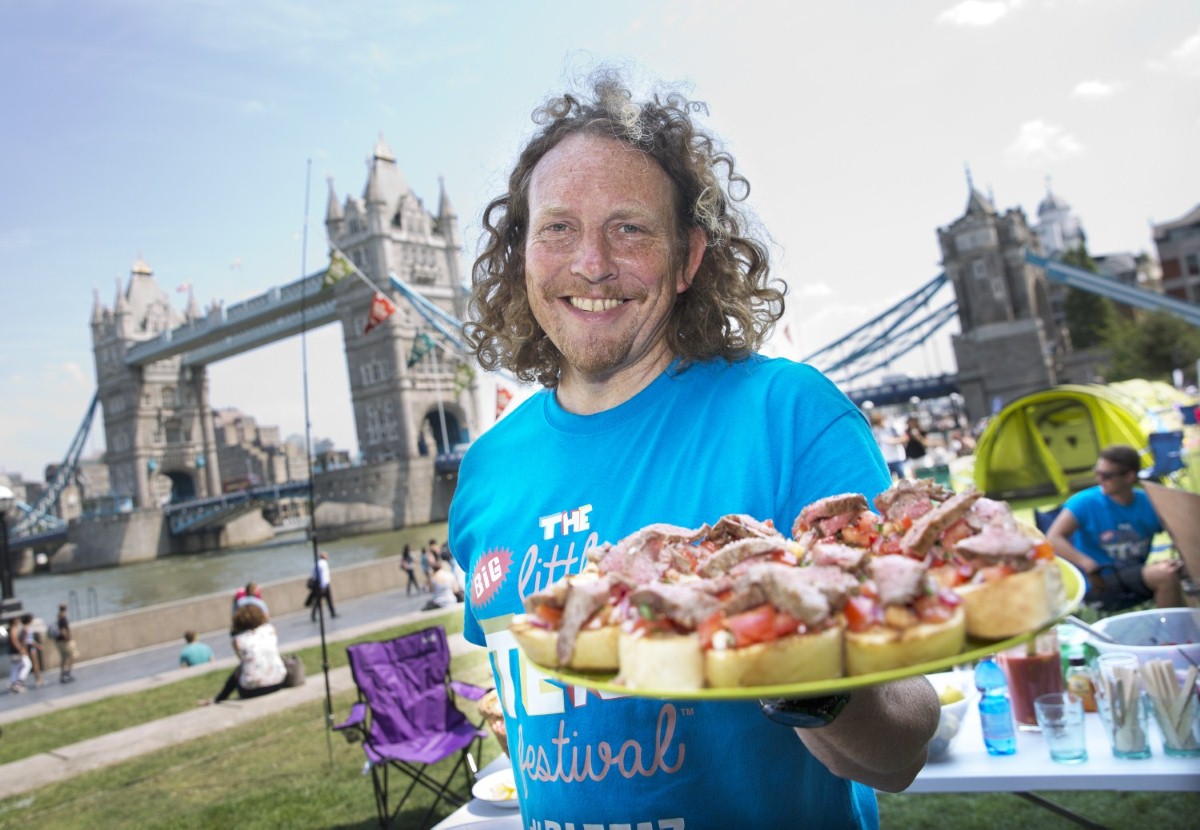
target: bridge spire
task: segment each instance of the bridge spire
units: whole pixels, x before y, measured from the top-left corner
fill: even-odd
[[[329,199],[325,206],[325,228],[328,232],[331,239],[342,234],[342,223],[346,217],[342,211],[342,206],[337,199],[337,193],[334,189],[334,176],[325,176],[325,181],[329,186]]]

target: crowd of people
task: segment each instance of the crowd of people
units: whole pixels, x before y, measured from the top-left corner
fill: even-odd
[[[918,477],[921,470],[948,464],[953,458],[974,453],[975,444],[973,431],[964,427],[960,420],[950,416],[935,417],[926,415],[928,427],[919,412],[912,412],[905,417],[888,415],[879,409],[871,408],[868,415],[872,434],[894,479]]]
[[[2,639],[10,659],[9,693],[17,694],[27,691],[27,679],[32,674],[35,688],[43,687],[43,650],[42,633],[35,628],[33,613],[26,612],[8,623],[7,628],[3,630]],[[59,679],[62,684],[74,682],[73,668],[79,653],[69,621],[67,603],[59,604],[57,616],[46,628],[46,638],[54,643],[59,656]]]

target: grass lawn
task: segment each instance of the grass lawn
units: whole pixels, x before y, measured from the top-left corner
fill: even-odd
[[[374,828],[377,824],[370,780],[362,774],[364,757],[361,748],[325,731],[323,701],[314,701],[247,724],[0,802],[0,827],[77,828]],[[0,748],[6,761],[193,708],[196,699],[213,694],[225,672],[212,672],[164,686],[6,725]],[[880,795],[881,824],[885,828],[935,828],[939,830],[1066,828],[1074,825],[1011,794]],[[1193,827],[1200,812],[1200,794],[1158,793],[1067,792],[1044,795],[1108,827],[1168,829]],[[490,673],[483,653],[474,653],[454,660],[454,676],[459,679],[486,684]],[[395,826],[415,827],[432,798],[421,790]],[[302,651],[310,682],[320,682],[320,648]],[[343,719],[355,698],[354,691],[334,696],[334,719]],[[331,669],[346,664],[344,641],[328,649]],[[430,624],[427,620],[404,628],[390,629],[362,639],[383,639]],[[497,743],[485,740],[481,767],[498,753]],[[461,616],[453,613],[439,620],[452,632],[460,627]],[[448,815],[452,808],[441,807],[437,817]],[[469,702],[463,710],[475,715]]]

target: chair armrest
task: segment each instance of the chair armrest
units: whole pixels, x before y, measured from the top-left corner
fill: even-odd
[[[366,718],[367,708],[363,702],[353,704],[349,717],[343,723],[333,726],[333,729],[337,731],[350,728],[356,728],[361,729]]]
[[[481,687],[461,681],[450,680],[450,684],[451,688],[456,695],[461,695],[469,700],[476,701],[483,697],[491,689]]]

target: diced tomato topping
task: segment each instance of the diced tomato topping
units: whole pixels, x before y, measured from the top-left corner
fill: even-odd
[[[865,523],[861,522],[857,525],[848,527],[842,531],[842,541],[853,546],[867,548],[871,547],[879,537],[877,532],[875,531],[873,523]]]
[[[965,520],[959,519],[942,533],[939,538],[941,543],[944,548],[949,549],[959,541],[970,536],[974,535],[975,532]]]
[[[534,611],[535,616],[549,627],[556,628],[560,625],[563,613],[563,610],[547,604],[541,604],[536,607]]]
[[[791,551],[785,549],[782,549],[771,552],[768,556],[770,561],[782,564],[794,566],[798,565],[798,561],[796,557]]]
[[[997,565],[980,568],[976,575],[976,581],[985,583],[997,581],[1007,577],[1014,573],[1014,569],[1006,565]]]
[[[944,604],[938,595],[924,595],[913,601],[913,606],[922,622],[933,623],[940,623],[949,620],[953,615],[953,609]]]
[[[909,515],[905,514],[901,519],[901,524],[906,530],[911,528],[913,524],[913,520]]]
[[[776,611],[774,630],[776,638],[782,637],[797,633],[802,624],[800,621],[783,611]]]
[[[877,546],[877,552],[884,555],[893,554],[899,554],[904,553],[897,537],[882,539]]]
[[[875,620],[877,606],[871,598],[864,596],[856,596],[848,599],[843,610],[849,630],[855,632],[863,632],[872,626]]]
[[[735,647],[740,648],[757,643],[769,642],[777,638],[775,627],[776,610],[769,604],[765,604],[756,608],[727,617],[726,626],[735,637]]]
[[[702,648],[707,649],[711,648],[713,636],[724,628],[725,619],[723,614],[718,611],[711,615],[698,626],[697,631],[701,641]]]
[[[878,600],[878,592],[876,584],[870,578],[860,582],[859,591],[861,595],[873,600]]]
[[[1055,557],[1055,551],[1052,544],[1047,541],[1042,541],[1035,546],[1033,550],[1033,558],[1040,560],[1053,560]]]
[[[960,569],[953,565],[945,565],[932,568],[928,572],[931,579],[938,587],[943,589],[950,588],[963,584],[966,580]]]

